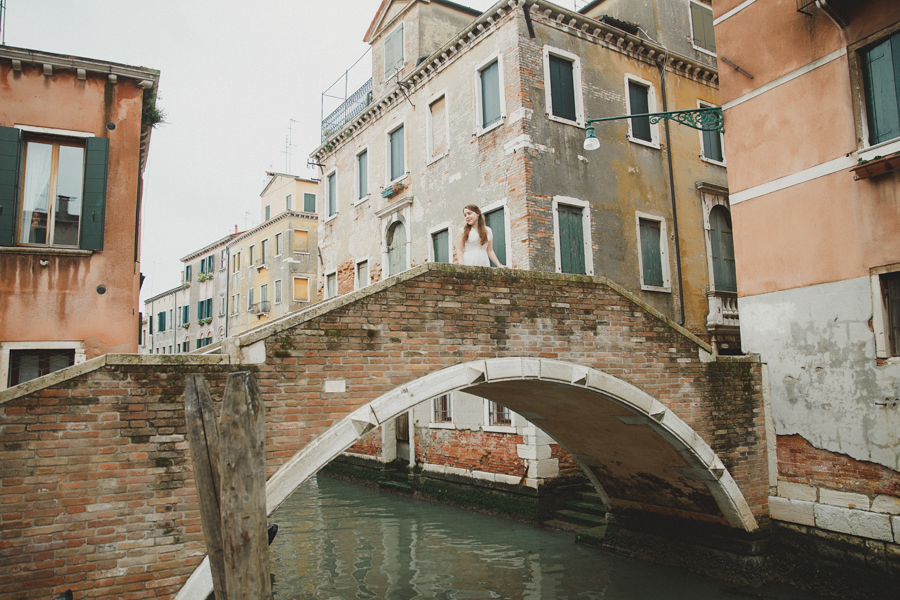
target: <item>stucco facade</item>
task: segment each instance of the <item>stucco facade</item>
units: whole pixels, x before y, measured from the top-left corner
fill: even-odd
[[[894,169],[900,166],[900,96],[900,5],[887,0],[859,3],[829,1],[798,8],[794,3],[760,0],[754,3],[726,0],[715,4],[716,34],[720,50],[735,66],[722,68],[722,96],[726,127],[743,349],[759,355],[767,365],[774,431],[778,439],[777,494],[770,499],[774,519],[884,542],[897,539],[900,505],[900,363],[897,341],[900,321],[900,177]]]
[[[194,351],[221,340],[226,336],[227,292],[227,259],[226,244],[240,234],[235,232],[183,257],[182,286],[175,324],[177,333],[176,353]]]
[[[151,69],[3,46],[0,50],[0,81],[4,92],[0,101],[0,136],[2,140],[0,175],[0,388],[32,376],[109,352],[137,352],[140,334],[140,221],[141,181],[149,145],[152,123],[142,113],[154,100],[160,72]]]
[[[586,119],[644,113],[630,108],[632,87],[643,94],[650,113],[718,105],[717,74],[712,56],[689,48],[690,57],[618,28],[553,4],[530,1],[493,7],[447,38],[439,50],[408,48],[420,38],[407,39],[396,71],[386,72],[383,61],[397,32],[419,31],[427,19],[423,2],[384,3],[366,37],[373,46],[373,102],[312,154],[322,166],[319,241],[323,274],[334,273],[339,295],[427,261],[459,259],[455,240],[462,225],[461,208],[470,202],[481,206],[495,232],[495,251],[512,268],[608,276],[704,339],[717,341],[721,352],[736,351],[737,317],[733,292],[718,290],[712,276],[708,212],[717,206],[728,212],[728,192],[723,157],[708,159],[701,132],[687,127],[649,124],[644,140],[626,120],[595,125],[601,148],[591,153],[583,149]],[[574,112],[567,118],[554,106],[548,66],[556,60],[572,71]],[[496,68],[498,116],[486,124],[486,77]],[[655,227],[652,256],[644,256],[642,226]],[[659,262],[659,281],[644,280],[650,258]],[[660,1],[680,7],[684,24],[688,3]],[[331,297],[324,281],[319,282],[322,297]],[[567,254],[575,254],[575,267],[567,263]]]

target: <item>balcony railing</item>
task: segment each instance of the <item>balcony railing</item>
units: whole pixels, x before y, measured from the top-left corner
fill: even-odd
[[[369,105],[372,101],[372,79],[370,78],[365,84],[352,94],[334,111],[322,120],[321,135],[321,141],[323,142],[340,130],[342,126],[348,122]]]
[[[261,302],[251,305],[249,312],[258,315],[268,313],[270,309],[270,301],[261,301]]]
[[[707,319],[707,330],[711,330],[730,328],[739,329],[739,319],[737,295],[733,293],[723,292],[708,292],[709,311]]]

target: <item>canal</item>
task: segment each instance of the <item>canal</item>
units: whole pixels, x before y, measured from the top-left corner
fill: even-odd
[[[641,562],[574,543],[574,536],[468,510],[406,498],[325,477],[315,477],[303,484],[270,518],[280,529],[270,549],[276,600],[426,599],[453,600],[498,599],[565,600],[745,600],[752,598],[772,600],[818,600],[814,596],[783,587],[746,588],[662,566]]]

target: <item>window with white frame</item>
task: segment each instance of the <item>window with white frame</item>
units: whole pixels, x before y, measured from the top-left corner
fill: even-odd
[[[711,131],[703,130],[699,131],[701,146],[701,158],[707,161],[725,165],[725,160],[723,134],[716,130]],[[698,108],[709,108],[715,106],[698,100]]]
[[[625,79],[627,114],[632,115],[639,115],[656,112],[656,104],[655,89],[651,83],[627,74]],[[651,123],[648,116],[627,119],[628,125],[628,138],[633,142],[659,148],[659,136],[658,125]]]
[[[876,350],[876,357],[883,359],[892,359],[898,361],[896,357],[900,357],[900,263],[870,269],[870,278],[872,289],[873,314],[872,325],[875,334]]]
[[[248,268],[253,268],[255,259],[255,247],[254,245],[250,245],[248,251],[248,255],[249,261]]]
[[[73,365],[75,361],[76,349],[35,348],[33,349],[10,349],[8,353],[8,369],[7,386],[12,387]]]
[[[498,54],[490,58],[477,68],[475,79],[476,95],[476,128],[479,135],[500,125],[506,115],[505,110],[504,81],[502,70],[502,56]]]
[[[330,218],[334,216],[338,213],[337,181],[336,172],[333,172],[326,176],[326,218]]]
[[[641,289],[649,291],[671,292],[666,223],[663,218],[648,214],[637,212],[636,216],[639,268]]]
[[[354,279],[355,289],[359,289],[365,287],[370,284],[369,275],[368,259],[364,259],[357,262],[355,268],[355,275]]]
[[[499,262],[504,265],[510,266],[508,261],[509,221],[507,217],[507,200],[504,198],[496,202],[491,203],[482,207],[482,211],[485,218],[485,223],[491,230],[493,234],[492,245]]]
[[[232,315],[236,315],[240,313],[240,295],[241,294],[237,293],[232,295]]]
[[[293,195],[289,194],[285,196],[285,210],[289,211],[292,210],[292,196]]]
[[[369,193],[368,176],[368,153],[366,149],[356,155],[356,165],[355,169],[356,177],[356,196],[358,202],[368,197]]]
[[[309,289],[309,279],[305,277],[293,277],[293,295],[292,297],[294,302],[309,302],[310,298]]]
[[[554,225],[554,240],[556,272],[594,275],[590,204],[586,201],[562,196],[558,196],[553,199],[552,206]]]
[[[516,433],[514,413],[504,406],[492,401],[484,400],[484,421],[483,430],[488,432],[505,433]]]
[[[303,193],[303,212],[310,213],[316,213],[316,195],[311,193]]]
[[[337,276],[335,271],[325,274],[325,286],[324,293],[325,299],[333,298],[337,296]]]
[[[452,395],[449,393],[436,397],[432,401],[432,414],[431,425],[452,425],[453,421],[452,410]]]
[[[275,236],[275,256],[280,256],[283,250],[282,239],[282,233],[277,233]]]
[[[269,255],[268,250],[268,239],[263,239],[261,242],[261,255],[260,259],[261,263],[265,264]]]
[[[697,49],[715,55],[716,51],[713,23],[713,12],[711,7],[696,1],[690,0],[691,32],[692,45]]]
[[[271,210],[270,204],[265,206],[264,215],[264,221],[266,221],[270,220]]]
[[[442,92],[429,102],[426,116],[426,154],[428,162],[432,162],[448,154],[449,127],[446,94]]]
[[[545,99],[548,117],[552,120],[584,126],[584,116],[580,58],[576,55],[560,49],[544,46],[543,51],[543,62],[545,78]]]
[[[309,253],[309,232],[305,230],[293,230],[293,251],[299,253]]]
[[[282,280],[275,280],[274,285],[274,304],[282,304]]]
[[[399,69],[402,69],[404,62],[404,44],[403,23],[402,23],[387,35],[384,42],[384,73],[385,77],[389,76]]]
[[[398,220],[391,225],[387,232],[386,238],[388,270],[388,275],[392,276],[404,271],[408,268],[407,235],[406,228],[402,221]]]
[[[255,290],[253,287],[248,290],[248,298],[247,309],[252,312],[254,308]]]
[[[432,262],[451,263],[451,256],[450,235],[449,228],[444,228],[430,233],[431,241],[431,258]]]
[[[873,146],[900,137],[900,30],[891,36],[881,40],[860,52],[866,116],[865,121],[868,145]]]
[[[260,288],[260,305],[261,303],[260,310],[263,311],[268,311],[268,284],[262,284]]]
[[[386,163],[388,183],[402,178],[406,172],[405,161],[405,128],[402,124],[387,134],[387,155],[388,159]]]

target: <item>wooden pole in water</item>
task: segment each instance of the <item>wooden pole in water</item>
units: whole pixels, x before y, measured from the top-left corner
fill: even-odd
[[[228,599],[227,593],[219,495],[220,485],[220,459],[218,426],[215,409],[206,380],[202,375],[195,374],[186,376],[185,389],[185,412],[188,438],[194,470],[194,476],[200,505],[201,523],[206,542],[215,594],[217,598]]]
[[[220,496],[222,539],[224,550],[226,586],[229,600],[258,600],[271,598],[271,591],[266,524],[265,471],[265,436],[264,407],[259,388],[250,372],[239,372],[228,375],[219,427],[221,473]]]

